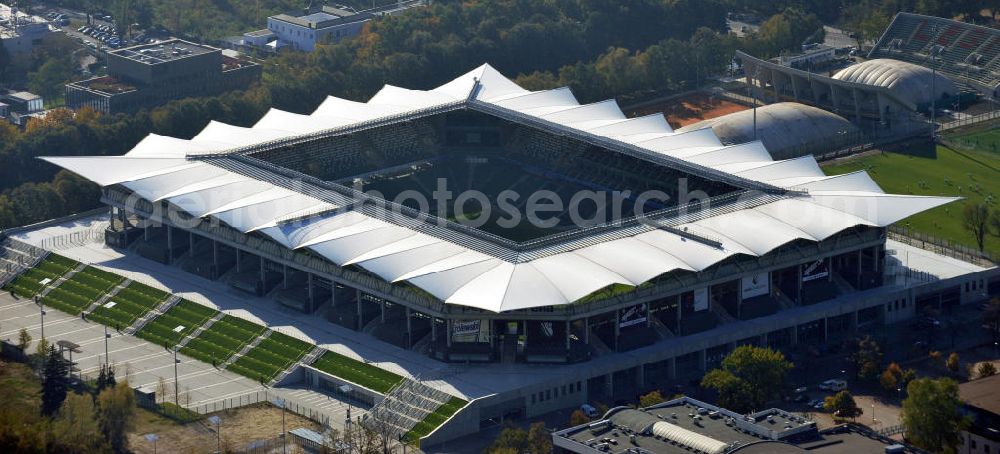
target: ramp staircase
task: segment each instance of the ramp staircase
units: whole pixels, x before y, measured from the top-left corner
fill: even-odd
[[[175,295],[171,295],[157,307],[146,313],[143,317],[139,319],[123,332],[131,336],[140,330],[153,319],[166,312],[181,300],[181,298]]]
[[[792,300],[780,290],[776,290],[774,296],[775,300],[777,301],[783,311],[795,307],[794,301]]]
[[[362,425],[380,434],[388,433],[393,439],[397,439],[408,432],[417,424],[450,400],[451,396],[443,392],[426,385],[415,379],[406,378],[387,393],[384,399],[369,411],[362,419]]]
[[[839,273],[833,272],[832,275],[832,279],[838,290],[841,294],[854,293],[855,289],[847,280],[842,277]]]
[[[49,254],[49,251],[29,245],[20,241],[8,238],[0,242],[0,287],[4,286],[25,271],[35,266]]]
[[[671,330],[660,321],[658,317],[652,316],[654,317],[650,317],[651,326],[657,335],[661,340],[666,339],[670,339],[676,337],[672,330]]]
[[[127,278],[119,284],[90,305],[82,312],[88,315],[99,307],[105,304],[122,290],[133,282],[132,280]]]
[[[714,300],[710,301],[710,311],[714,314],[719,318],[722,323],[732,323],[737,322],[737,319],[728,312],[721,304]]]
[[[87,267],[87,264],[80,263],[79,265],[62,276],[56,280],[48,284],[38,295],[39,299],[43,298],[53,289],[57,287],[66,281],[70,279],[75,275]]]
[[[279,383],[293,371],[301,365],[309,365],[316,361],[319,357],[327,351],[326,349],[317,345],[299,361],[293,364],[280,373],[267,384],[268,387],[272,387]]]
[[[175,348],[179,350],[186,346],[191,340],[197,337],[202,333],[224,317],[226,314],[220,311],[214,316],[192,332],[178,343]]]
[[[269,337],[273,332],[272,330],[268,329],[261,335],[256,337],[254,340],[247,344],[239,351],[234,354],[223,363],[220,367],[224,369],[234,362],[240,357],[244,355],[252,349],[258,345],[265,339]]]

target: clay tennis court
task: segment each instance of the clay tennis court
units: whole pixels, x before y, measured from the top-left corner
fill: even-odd
[[[674,128],[679,128],[702,120],[709,119],[748,109],[749,107],[721,98],[705,94],[698,93],[635,109],[630,113],[636,115],[646,115],[660,112],[665,115],[669,124]]]

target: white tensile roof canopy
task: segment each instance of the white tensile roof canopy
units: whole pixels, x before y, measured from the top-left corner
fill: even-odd
[[[244,233],[258,232],[291,249],[306,248],[338,265],[356,265],[390,282],[408,282],[447,303],[468,306],[495,312],[569,304],[613,284],[635,286],[674,270],[701,271],[737,253],[758,257],[794,240],[820,241],[857,225],[884,227],[919,212],[950,202],[956,198],[885,194],[864,171],[833,177],[824,175],[811,156],[775,162],[759,142],[725,147],[709,128],[676,134],[660,115],[628,119],[612,100],[581,106],[568,88],[531,92],[520,87],[486,64],[433,90],[421,91],[385,86],[367,104],[330,97],[310,116],[272,110],[251,129],[213,122],[192,140],[150,135],[122,157],[49,157],[41,158],[104,186],[121,185],[152,201],[167,200],[196,217],[214,218]],[[580,134],[639,149],[676,163],[793,191],[795,195],[693,221],[675,228],[719,241],[717,245],[702,243],[664,229],[650,229],[522,261],[505,259],[357,211],[346,210],[327,199],[250,177],[193,157],[360,124],[463,102],[474,102]]]

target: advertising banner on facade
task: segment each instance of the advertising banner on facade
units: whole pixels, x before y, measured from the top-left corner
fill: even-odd
[[[708,288],[703,288],[694,290],[694,311],[697,312],[701,311],[708,310],[709,306],[708,295]]]
[[[803,265],[802,280],[804,282],[825,278],[829,276],[829,272],[826,260],[823,258],[812,263]]]
[[[452,340],[455,342],[489,342],[490,328],[490,324],[488,321],[476,320],[463,320],[452,322]]]
[[[646,304],[640,304],[621,309],[619,311],[619,328],[624,328],[637,325],[644,324],[647,322],[647,309]]]
[[[742,278],[741,283],[742,298],[745,299],[769,294],[770,290],[769,281],[769,273],[765,272]]]

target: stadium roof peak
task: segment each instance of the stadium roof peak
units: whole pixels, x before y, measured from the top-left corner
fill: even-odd
[[[358,266],[389,282],[411,284],[444,302],[497,312],[572,303],[596,291],[616,285],[636,287],[670,271],[700,272],[734,255],[760,256],[793,241],[820,241],[856,226],[884,227],[903,218],[954,200],[949,198],[885,195],[864,172],[838,178],[825,176],[811,157],[774,161],[760,142],[725,147],[709,128],[676,134],[660,115],[628,119],[613,101],[581,105],[568,88],[528,92],[485,64],[437,88],[425,91],[386,86],[366,103],[330,97],[310,116],[272,110],[253,127],[245,128],[214,122],[190,140],[151,135],[122,157],[49,157],[41,158],[107,187],[150,201],[162,201],[190,215],[263,237],[286,249],[304,249],[339,266]],[[598,149],[734,186],[742,190],[714,199],[708,209],[692,210],[679,206],[647,216],[517,243],[450,221],[424,222],[425,217],[390,204],[341,185],[256,158],[255,153],[286,149],[458,110],[473,111],[555,136],[568,138]]]

